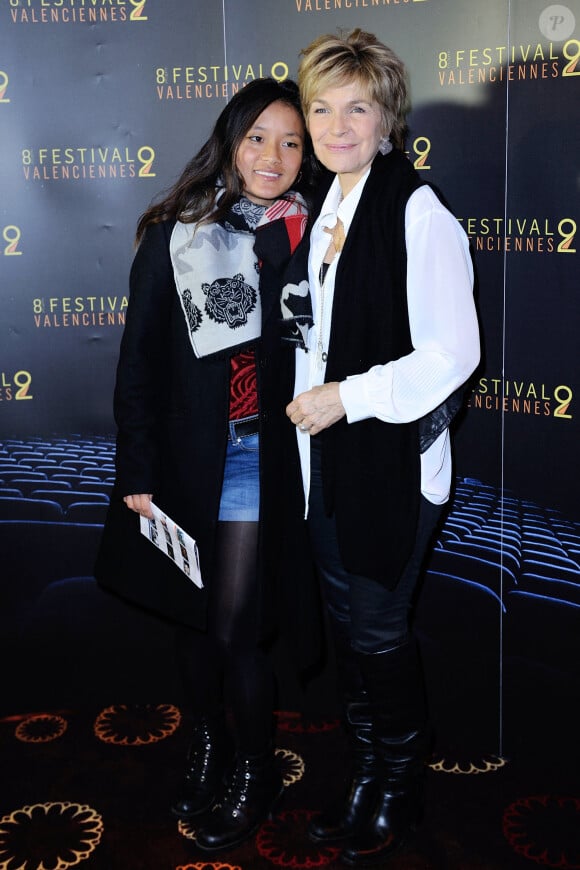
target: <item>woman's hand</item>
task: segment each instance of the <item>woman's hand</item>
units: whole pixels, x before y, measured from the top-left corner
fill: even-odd
[[[287,407],[286,412],[293,424],[310,435],[315,435],[334,424],[345,415],[345,410],[340,397],[338,382],[330,382],[313,388],[297,396]]]
[[[140,515],[150,519],[154,518],[151,507],[152,494],[135,494],[133,495],[125,496],[123,499],[127,507]]]

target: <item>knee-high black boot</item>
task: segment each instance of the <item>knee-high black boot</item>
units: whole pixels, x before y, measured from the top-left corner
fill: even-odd
[[[225,724],[221,716],[198,716],[195,720],[191,742],[188,752],[185,773],[170,811],[179,818],[186,819],[196,816],[207,810],[215,803],[226,769],[232,758],[232,749],[226,734]]]
[[[339,624],[333,621],[332,627],[339,689],[341,697],[343,727],[346,734],[350,759],[350,770],[346,789],[339,801],[313,820],[308,831],[309,838],[318,843],[338,843],[346,840],[361,830],[367,823],[376,805],[377,793],[377,778],[376,759],[371,736],[371,711],[367,692],[364,686],[356,654],[352,649],[346,632]]]
[[[425,697],[419,656],[414,642],[408,640],[394,649],[376,654],[358,656],[370,700],[373,720],[373,739],[379,771],[379,795],[374,812],[363,832],[355,836],[342,854],[342,861],[352,867],[370,867],[379,864],[401,845],[410,831],[416,826],[421,816],[423,800],[423,779],[428,746]]]

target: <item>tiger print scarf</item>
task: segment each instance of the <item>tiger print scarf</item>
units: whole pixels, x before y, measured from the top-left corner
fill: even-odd
[[[293,264],[292,256],[303,238],[307,222],[307,207],[299,194],[292,192],[268,207],[255,204],[242,195],[223,220],[211,224],[175,223],[170,242],[170,253],[177,290],[187,325],[192,348],[197,358],[246,346],[259,338],[262,326],[262,299],[266,293],[278,293],[277,306],[284,325],[284,337],[303,346],[312,320],[312,310],[303,253]]]

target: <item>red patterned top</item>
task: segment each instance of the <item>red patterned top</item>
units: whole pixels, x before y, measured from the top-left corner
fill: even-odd
[[[243,419],[258,414],[258,399],[256,375],[256,364],[255,353],[252,349],[238,354],[231,359],[230,378],[230,396],[229,419],[234,420]]]

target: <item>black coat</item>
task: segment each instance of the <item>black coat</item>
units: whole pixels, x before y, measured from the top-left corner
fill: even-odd
[[[174,281],[168,246],[173,224],[168,222],[149,227],[135,257],[130,276],[130,298],[120,352],[115,393],[115,417],[118,428],[116,463],[117,476],[95,571],[99,584],[126,598],[171,619],[203,630],[206,623],[208,590],[212,581],[213,555],[227,441],[230,364],[228,355],[195,358]],[[283,627],[294,637],[298,661],[308,663],[317,653],[317,596],[308,565],[298,576],[284,572],[291,584],[279,580],[302,529],[299,523],[289,526],[289,515],[296,521],[299,483],[295,458],[287,464],[282,446],[293,429],[284,412],[292,391],[293,349],[280,340],[278,293],[272,292],[271,298],[262,298],[263,334],[255,346],[260,410],[260,480],[261,498],[259,568],[260,639],[267,638]],[[154,502],[198,541],[204,589],[198,588],[139,532],[139,516],[124,506],[123,495],[152,492]],[[293,494],[281,488],[282,476],[288,481],[288,469],[292,469]]]

